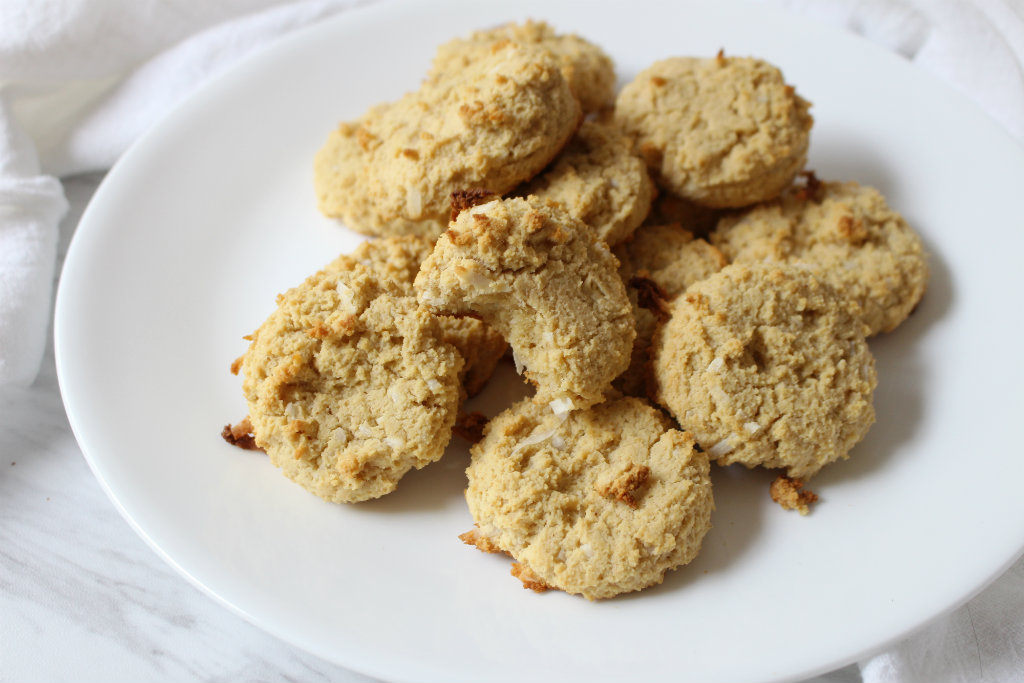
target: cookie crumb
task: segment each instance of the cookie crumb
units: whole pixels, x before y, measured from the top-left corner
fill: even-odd
[[[221,433],[222,438],[230,444],[245,450],[263,451],[256,444],[252,426],[248,415],[242,420],[234,425],[229,424],[225,426]]]
[[[492,191],[482,188],[470,188],[472,189],[459,190],[452,192],[450,196],[451,208],[450,220],[455,221],[458,216],[462,211],[482,203],[495,196]]]
[[[662,287],[650,278],[642,276],[632,276],[628,282],[629,286],[637,291],[639,306],[653,312],[662,322],[670,316],[668,301],[669,297]]]
[[[650,475],[650,467],[630,463],[616,478],[599,489],[601,495],[624,503],[635,510],[638,506],[635,493],[646,484]]]
[[[870,238],[870,234],[863,221],[848,214],[845,214],[839,217],[836,226],[838,232],[841,237],[850,243],[858,246],[863,244]]]
[[[544,593],[552,588],[542,581],[526,566],[518,562],[514,562],[511,568],[511,574],[517,578],[523,583],[523,587],[538,593]]]
[[[471,445],[480,441],[483,437],[483,430],[489,419],[483,414],[479,412],[459,412],[453,430],[457,435],[468,441]]]
[[[803,201],[811,201],[815,203],[819,203],[823,200],[825,188],[823,184],[817,177],[814,171],[803,171],[798,175],[802,178],[803,182],[795,194],[796,198]]]
[[[814,503],[819,499],[816,494],[808,490],[803,490],[804,482],[799,479],[790,478],[784,475],[780,475],[771,483],[769,491],[771,498],[785,510],[798,510],[802,516],[810,513],[809,505]]]
[[[323,321],[321,321],[307,331],[307,335],[312,338],[317,339],[326,339],[330,334],[330,329],[325,325]]]
[[[466,544],[473,546],[482,551],[487,553],[506,554],[505,551],[488,538],[480,534],[477,529],[473,529],[458,536],[458,538]]]

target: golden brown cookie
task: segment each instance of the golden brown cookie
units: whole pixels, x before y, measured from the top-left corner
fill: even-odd
[[[464,210],[438,240],[430,257],[425,261],[415,283],[420,301],[443,313],[474,313],[501,333],[512,348],[518,367],[537,387],[536,401],[545,402],[566,398],[582,408],[602,400],[613,379],[627,367],[635,334],[629,301],[617,270],[618,263],[606,245],[595,237],[589,227],[570,216],[560,205],[516,198],[492,201]]]
[[[646,225],[635,232],[632,239],[616,248],[614,252],[621,263],[620,270],[624,277],[640,276],[654,281],[672,300],[694,283],[708,277],[728,265],[728,260],[719,249],[677,224],[657,225]]]
[[[928,280],[927,256],[919,237],[900,214],[890,208],[882,195],[876,189],[854,183],[818,182],[811,177],[810,183],[794,186],[777,200],[755,207],[744,213],[722,219],[710,239],[734,262],[758,262],[769,261],[801,264],[817,268],[824,279],[856,301],[871,335],[892,330],[907,317],[923,296]]]
[[[373,108],[358,121],[340,124],[317,155],[314,166],[315,189],[322,213],[340,219],[349,227],[370,235],[390,236],[408,234],[436,237],[448,226],[451,193],[479,187],[503,195],[542,170],[566,144],[580,123],[581,111],[555,59],[542,49],[505,42],[494,46],[451,77],[432,80],[397,101]]]
[[[629,367],[614,383],[615,388],[627,395],[647,397],[650,371],[649,364],[650,344],[660,317],[665,313],[670,302],[692,284],[708,277],[727,265],[727,260],[719,250],[676,224],[644,225],[636,231],[630,240],[616,247],[614,252],[620,262],[620,275],[625,283],[633,307],[637,333]]]
[[[484,386],[507,349],[507,345],[499,333],[482,321],[473,318],[438,315],[443,341],[453,345],[465,361],[460,376],[467,396],[475,396]],[[433,241],[416,235],[369,240],[359,245],[350,256],[353,260],[369,268],[398,286],[403,295],[415,297],[413,283],[422,263],[432,251]]]
[[[649,213],[654,192],[654,187],[643,160],[633,153],[631,141],[613,125],[585,121],[567,147],[555,160],[550,168],[514,193],[518,196],[532,196],[556,201],[564,205],[570,214],[592,227],[600,239],[613,246],[628,238]]]
[[[740,207],[773,198],[787,186],[804,166],[813,119],[808,112],[810,105],[785,83],[779,69],[760,59],[718,56],[711,59],[676,57],[654,63],[623,88],[616,101],[615,118],[627,133],[633,135],[657,183],[676,195],[708,207]]]
[[[639,399],[621,398],[560,416],[525,399],[492,420],[485,430],[485,438],[473,447],[466,498],[477,528],[463,538],[486,551],[505,551],[519,562],[518,573],[540,587],[549,586],[592,599],[606,598],[660,583],[667,571],[688,563],[697,555],[714,507],[707,455],[694,449],[693,435],[678,431],[662,413]]]
[[[652,364],[658,400],[672,412],[682,427],[693,432],[700,446],[721,464],[742,463],[749,467],[785,468],[788,477],[805,480],[828,463],[846,457],[851,448],[864,437],[875,418],[871,399],[876,384],[875,363],[864,338],[865,326],[856,313],[856,306],[809,270],[793,266],[765,264],[732,264],[690,288],[672,304],[671,318],[656,332],[652,347]]]
[[[508,42],[546,50],[553,55],[585,113],[598,110],[612,103],[616,79],[613,61],[600,47],[575,34],[558,34],[553,27],[544,22],[529,20],[521,24],[510,23],[492,29],[477,31],[465,38],[458,38],[440,46],[435,56],[428,80],[434,80],[459,74],[495,46]]]
[[[252,334],[250,346],[242,358],[243,386],[256,443],[284,474],[318,496],[333,502],[359,502],[391,492],[401,477],[412,468],[420,468],[441,458],[450,438],[460,399],[459,371],[463,363],[454,347],[444,342],[437,319],[418,306],[414,298],[345,255],[280,297],[277,310]]]

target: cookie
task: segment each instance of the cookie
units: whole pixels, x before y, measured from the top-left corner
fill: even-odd
[[[776,197],[804,166],[813,120],[809,113],[809,104],[784,82],[781,71],[761,59],[718,56],[711,59],[676,57],[654,63],[623,88],[616,101],[615,118],[627,133],[633,135],[657,183],[673,194],[705,206],[721,208],[740,207]]]
[[[542,199],[550,199],[563,204],[572,215],[593,228],[600,239],[613,246],[625,240],[643,221],[649,212],[655,191],[644,162],[633,152],[631,142],[613,125],[585,121],[567,147],[554,161],[552,167],[514,193],[519,196],[535,196]]]
[[[502,195],[540,172],[568,142],[580,123],[581,111],[555,59],[539,48],[526,48],[507,42],[493,46],[461,69],[456,77],[435,79],[397,101],[375,107],[357,121],[339,125],[314,159],[314,182],[320,210],[329,217],[339,218],[349,227],[369,235],[390,236],[412,234],[435,238],[446,228],[450,212],[451,193],[480,187]]]
[[[851,448],[864,437],[875,418],[871,399],[877,382],[874,361],[864,338],[865,326],[856,314],[856,306],[809,270],[793,266],[766,264],[733,264],[693,286],[673,302],[670,319],[656,332],[652,346],[652,366],[657,400],[672,412],[683,428],[692,431],[701,447],[719,463],[784,469],[790,478],[805,480],[827,464],[847,456]]]
[[[639,399],[621,398],[561,416],[525,399],[490,421],[484,439],[473,447],[465,496],[477,528],[462,538],[485,550],[507,552],[519,563],[518,574],[535,582],[534,588],[549,586],[592,599],[606,598],[660,583],[667,571],[690,562],[698,553],[714,507],[707,455],[694,449],[693,435],[676,430],[662,413]]]
[[[492,29],[475,32],[465,38],[458,38],[440,46],[435,56],[428,80],[435,80],[459,74],[495,46],[508,42],[544,49],[552,54],[585,113],[598,110],[612,103],[616,79],[613,61],[600,47],[574,34],[559,34],[546,22],[529,20],[521,24],[510,23]]]
[[[463,363],[454,347],[444,342],[438,321],[402,291],[346,255],[279,297],[278,307],[251,336],[251,344],[242,358],[243,387],[256,444],[267,452],[272,463],[309,491],[331,502],[356,502],[378,497],[393,490],[404,473],[440,459],[449,440],[460,400],[459,372]]]
[[[793,187],[777,200],[753,208],[742,214],[722,218],[710,239],[734,262],[773,261],[808,265],[818,269],[821,277],[856,301],[871,335],[892,330],[904,320],[919,302],[927,286],[928,274],[927,256],[919,237],[900,214],[890,208],[884,198],[876,189],[856,183],[818,182],[812,176],[808,183]]]
[[[627,367],[635,334],[629,301],[617,270],[618,263],[606,245],[595,237],[589,227],[569,215],[560,205],[516,198],[492,201],[463,210],[446,233],[439,238],[415,281],[419,301],[442,313],[475,314],[499,331],[512,348],[518,369],[537,387],[535,401],[544,402],[567,399],[580,409],[602,400],[613,379]]]
[[[719,250],[676,224],[644,225],[636,231],[631,239],[613,250],[620,262],[619,272],[627,288],[633,307],[637,333],[629,367],[614,383],[614,387],[625,394],[633,396],[647,396],[649,379],[649,349],[659,318],[659,308],[676,297],[692,284],[708,277],[727,265],[727,260]]]
[[[721,250],[677,224],[646,225],[636,231],[632,239],[613,250],[621,264],[620,271],[625,277],[639,276],[649,279],[656,283],[670,299],[674,299],[691,285],[708,277],[728,265],[728,260]]]
[[[481,391],[507,349],[507,345],[499,333],[482,321],[469,317],[459,317],[438,315],[443,341],[454,346],[465,362],[459,376],[468,397],[472,397]],[[416,296],[413,284],[422,263],[432,250],[433,242],[426,238],[415,236],[406,236],[370,240],[362,243],[351,254],[352,259],[386,278],[399,287],[403,295]]]

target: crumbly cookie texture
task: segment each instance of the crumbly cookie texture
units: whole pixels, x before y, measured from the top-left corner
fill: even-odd
[[[466,498],[477,528],[462,537],[486,551],[506,551],[520,564],[519,574],[527,576],[536,587],[549,586],[592,599],[606,598],[660,583],[667,571],[690,562],[698,553],[714,507],[707,455],[694,449],[693,435],[673,429],[669,420],[659,411],[637,398],[620,398],[561,416],[526,399],[490,421],[483,440],[473,447]]]
[[[795,510],[806,517],[810,512],[810,506],[818,501],[818,496],[813,492],[805,489],[802,481],[798,479],[792,479],[780,474],[770,485],[769,492],[771,499],[786,510]]]
[[[323,214],[340,219],[349,227],[370,235],[390,236],[408,234],[436,237],[448,226],[451,193],[480,187],[502,195],[540,172],[568,142],[581,121],[581,109],[555,59],[537,47],[525,47],[506,41],[483,51],[456,74],[424,82],[420,89],[394,102],[374,107],[358,121],[340,124],[314,159],[314,177],[319,206]]]
[[[658,184],[679,196],[709,207],[740,207],[773,198],[788,185],[805,164],[813,120],[809,113],[810,104],[785,83],[780,70],[761,59],[719,56],[711,59],[676,57],[654,63],[623,88],[616,101],[615,117],[626,132],[633,135]]]
[[[242,358],[243,389],[256,442],[283,473],[313,493],[331,502],[358,502],[392,492],[403,474],[440,459],[450,438],[460,399],[459,371],[463,363],[454,347],[444,342],[437,320],[408,296],[369,269],[345,255],[279,298],[277,310],[252,334],[250,346]]]
[[[423,265],[415,283],[420,302],[445,313],[474,313],[501,333],[511,347],[518,367],[537,388],[535,400],[542,403],[569,398],[575,407],[586,407],[602,400],[613,379],[627,367],[635,333],[629,300],[617,270],[618,263],[606,244],[596,239],[589,227],[573,218],[557,203],[515,199],[495,200],[463,210],[446,233],[439,238],[433,251]]]
[[[613,246],[628,238],[648,215],[655,190],[644,162],[633,152],[631,141],[612,125],[587,120],[550,168],[514,193],[520,196],[533,195],[542,199],[550,199],[563,204],[572,215],[592,227],[600,239]]]
[[[793,266],[765,264],[733,264],[695,284],[673,302],[670,319],[656,332],[652,346],[652,364],[657,398],[719,463],[785,469],[788,477],[805,481],[827,464],[847,456],[851,448],[864,437],[875,418],[872,397],[876,384],[875,367],[855,305],[809,270]]]
[[[703,280],[725,267],[729,262],[721,250],[677,224],[645,225],[635,233],[632,239],[614,250],[621,264],[620,271],[624,277],[640,276],[654,281],[672,300],[697,281]]]
[[[809,265],[818,269],[821,277],[857,301],[870,335],[893,330],[908,316],[923,296],[928,280],[927,256],[919,237],[900,214],[890,208],[884,198],[876,189],[853,182],[818,182],[811,176],[809,182],[789,189],[777,200],[755,207],[744,213],[722,219],[710,239],[734,262],[774,261]]]
[[[508,348],[500,333],[482,321],[474,318],[437,315],[443,340],[454,346],[465,362],[459,376],[468,397],[474,396],[481,391]],[[369,268],[398,287],[403,295],[416,297],[413,283],[422,263],[432,251],[433,241],[416,235],[369,240],[359,245],[350,256],[352,260]]]
[[[508,42],[545,49],[552,54],[585,113],[601,109],[613,101],[616,78],[612,59],[598,46],[579,36],[572,34],[560,34],[546,22],[529,20],[521,24],[510,23],[496,28],[474,32],[467,37],[453,40],[440,46],[435,56],[428,80],[436,80],[460,73],[496,45]]]
[[[691,285],[708,277],[722,269],[728,263],[721,251],[677,224],[644,225],[636,231],[631,239],[612,250],[620,262],[619,273],[627,287],[636,322],[637,337],[634,343],[629,367],[614,383],[615,388],[625,394],[633,396],[647,396],[650,379],[650,345],[660,318],[667,313],[667,305]]]

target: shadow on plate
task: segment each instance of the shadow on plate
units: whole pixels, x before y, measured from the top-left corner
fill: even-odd
[[[893,191],[894,174],[890,171],[891,162],[875,152],[876,147],[867,140],[859,140],[856,131],[830,131],[831,135],[815,136],[813,132],[807,168],[815,173],[819,180],[840,182],[853,181],[876,188],[888,197]]]
[[[869,344],[876,359],[878,382],[874,395],[876,419],[866,438],[853,449],[849,459],[826,467],[813,481],[819,486],[824,487],[831,483],[868,476],[877,470],[905,444],[911,442],[927,410],[927,396],[925,392],[928,368],[917,351],[923,337],[952,307],[955,295],[952,274],[941,254],[925,242],[930,256],[930,277],[927,291],[915,311],[894,331],[871,338]]]
[[[663,583],[640,591],[619,596],[614,600],[640,600],[659,597],[667,593],[686,590],[693,584],[723,571],[740,560],[753,546],[761,535],[765,515],[775,511],[785,515],[783,510],[764,504],[769,497],[769,484],[776,477],[777,472],[761,469],[748,469],[740,464],[726,467],[712,466],[711,474],[716,507],[712,517],[712,527],[703,540],[700,554],[689,564],[667,573]]]
[[[400,481],[395,491],[380,498],[363,502],[351,507],[353,511],[374,514],[400,514],[417,513],[444,509],[455,499],[461,499],[466,485],[465,470],[469,463],[470,456],[466,442],[459,437],[454,436],[442,459],[419,470],[414,470],[406,474]]]

